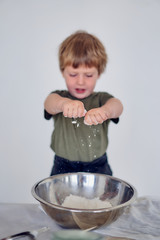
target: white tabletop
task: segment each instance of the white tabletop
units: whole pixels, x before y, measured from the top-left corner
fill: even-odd
[[[134,204],[131,205],[117,221],[113,223],[108,226],[104,226],[98,229],[94,230],[94,232],[100,233],[106,236],[114,236],[126,238],[130,238],[138,240],[148,240],[146,239],[155,240],[160,240],[160,198],[146,197],[141,197],[136,200]],[[46,215],[39,204],[14,204],[0,203],[0,239],[21,232],[25,231],[29,231],[42,228],[43,227],[48,227],[49,231],[39,234],[37,238],[38,240],[51,239],[54,231],[63,229],[55,223],[48,215]],[[105,239],[111,239],[110,237]]]

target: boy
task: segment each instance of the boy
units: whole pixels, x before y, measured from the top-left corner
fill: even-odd
[[[60,69],[65,80],[68,91],[64,90],[62,91],[58,90],[51,93],[46,99],[44,104],[45,112],[45,118],[49,120],[52,116],[54,120],[54,129],[52,136],[51,147],[55,153],[54,164],[51,173],[51,175],[70,172],[85,172],[100,173],[112,175],[112,171],[107,160],[106,150],[108,145],[108,139],[107,135],[108,131],[108,127],[110,120],[116,123],[119,121],[119,117],[123,111],[123,107],[121,102],[108,93],[104,92],[93,92],[98,79],[105,69],[107,61],[107,55],[104,47],[98,38],[84,31],[78,31],[71,35],[62,42],[59,49],[59,61]]]

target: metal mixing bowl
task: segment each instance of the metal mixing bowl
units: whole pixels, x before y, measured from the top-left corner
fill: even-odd
[[[106,175],[102,174],[86,173],[80,172],[78,173],[71,173],[55,175],[42,180],[35,184],[32,188],[32,194],[36,200],[38,200],[42,206],[45,212],[61,226],[67,228],[73,228],[88,229],[97,228],[105,224],[107,225],[111,223],[117,219],[123,212],[125,208],[135,201],[137,194],[136,189],[132,186],[126,182],[120,179]],[[94,209],[84,209],[63,207],[62,205],[66,197],[71,194],[91,199],[98,197],[101,200],[111,202],[112,207],[108,208]]]

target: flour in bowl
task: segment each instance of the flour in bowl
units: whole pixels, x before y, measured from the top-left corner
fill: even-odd
[[[98,197],[93,199],[89,199],[87,198],[74,195],[70,194],[70,195],[66,197],[62,205],[62,206],[70,208],[85,209],[99,209],[112,207],[111,203],[108,201],[101,201]]]

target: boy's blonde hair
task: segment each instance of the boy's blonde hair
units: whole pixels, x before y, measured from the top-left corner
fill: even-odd
[[[105,49],[103,45],[98,38],[84,31],[78,31],[66,38],[61,44],[59,48],[59,63],[60,69],[63,73],[65,67],[70,65],[75,68],[79,67],[80,65],[84,65],[88,67],[93,67],[93,66],[97,68],[99,75],[104,72],[107,62],[107,55]]]

